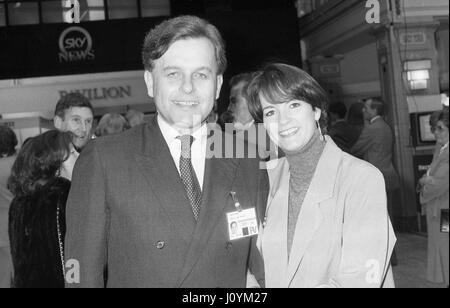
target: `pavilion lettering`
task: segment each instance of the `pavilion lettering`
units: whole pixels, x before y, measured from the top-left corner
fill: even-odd
[[[94,101],[97,100],[112,100],[126,98],[132,96],[132,91],[131,86],[120,86],[116,87],[107,87],[95,88],[81,89],[66,91],[59,91],[60,97],[64,97],[66,95],[70,93],[79,93],[83,95],[90,100]]]

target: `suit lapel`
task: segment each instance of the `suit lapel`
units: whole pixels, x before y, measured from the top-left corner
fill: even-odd
[[[196,226],[183,270],[180,279],[179,285],[181,286],[188,276],[204,251],[206,246],[216,227],[219,223],[220,219],[226,219],[226,215],[223,214],[226,207],[231,204],[230,193],[233,189],[233,185],[235,180],[237,170],[240,160],[234,159],[207,158],[206,161],[204,187],[200,216]]]
[[[321,209],[321,203],[333,197],[335,182],[342,155],[342,151],[338,148],[331,139],[327,136],[327,144],[317,166],[314,176],[304,200],[300,214],[298,219],[288,266],[288,285],[291,284],[301,264],[304,255],[310,243],[323,221],[324,216],[323,213],[326,209]]]
[[[189,201],[187,197],[177,169],[169,150],[160,130],[155,117],[145,129],[144,138],[144,144],[142,148],[138,150],[135,159],[140,170],[147,181],[149,188],[154,194],[169,218],[174,228],[178,230],[181,237],[188,243],[195,229],[195,221]]]

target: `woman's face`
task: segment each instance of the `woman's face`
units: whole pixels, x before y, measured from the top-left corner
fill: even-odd
[[[74,147],[71,147],[71,151],[69,156],[67,160],[63,162],[61,170],[61,176],[62,176],[67,179],[70,180],[72,179],[72,175],[75,164],[80,154],[78,153]]]
[[[294,100],[280,104],[271,104],[263,95],[259,95],[263,110],[263,116],[264,124],[272,141],[286,153],[299,151],[311,140],[317,128],[316,122],[320,119],[321,113],[320,109],[314,110],[311,104],[298,100]]]
[[[444,145],[449,142],[449,131],[448,127],[441,121],[438,121],[436,125],[434,133],[438,144]]]

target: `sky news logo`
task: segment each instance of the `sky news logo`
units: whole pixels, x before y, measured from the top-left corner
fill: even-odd
[[[68,23],[74,23],[79,24],[80,22],[80,4],[78,0],[66,0],[64,4],[64,8],[66,9],[65,14],[65,21]]]

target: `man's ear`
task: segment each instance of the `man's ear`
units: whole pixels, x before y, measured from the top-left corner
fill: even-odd
[[[56,129],[61,131],[62,130],[62,126],[63,120],[60,116],[56,115],[53,120],[54,124],[54,125]]]
[[[220,95],[220,93],[223,83],[223,75],[218,75],[217,78],[217,83],[216,96],[216,100],[219,99]]]
[[[144,79],[147,87],[148,95],[153,98],[154,97],[154,93],[153,89],[154,85],[154,81],[152,73],[150,71],[146,70],[144,74]]]

